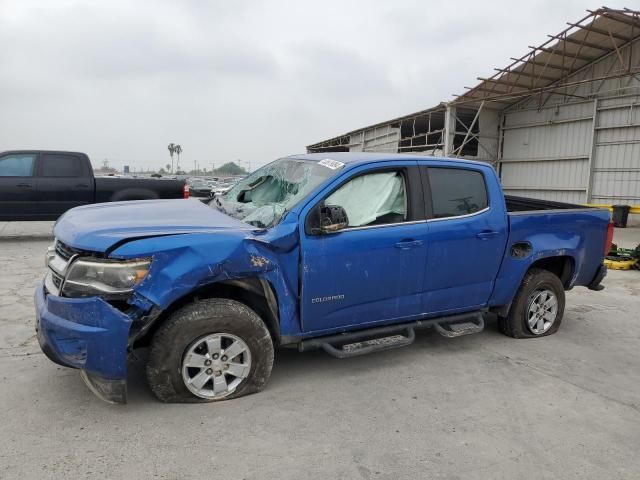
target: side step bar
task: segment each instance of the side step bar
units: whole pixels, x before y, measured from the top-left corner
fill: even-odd
[[[321,348],[331,355],[337,358],[348,358],[410,345],[415,339],[414,329],[434,327],[438,333],[449,338],[481,332],[484,328],[483,311],[476,311],[466,313],[424,320],[420,320],[403,324],[378,327],[359,331],[343,333],[304,340],[298,343],[299,352]]]
[[[436,323],[434,326],[437,332],[446,337],[451,338],[481,332],[484,328],[484,321],[483,316],[481,313],[473,317],[471,317],[466,321],[451,323]]]
[[[348,358],[391,349],[407,346],[413,343],[415,339],[415,333],[413,328],[406,328],[406,335],[395,335],[367,340],[360,341],[343,345],[339,348],[329,343],[322,344],[322,349],[331,355],[337,358]]]

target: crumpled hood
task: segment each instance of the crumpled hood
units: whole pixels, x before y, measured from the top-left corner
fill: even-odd
[[[151,200],[105,203],[78,207],[68,211],[60,218],[54,227],[54,236],[65,244],[78,249],[99,252],[103,252],[122,240],[146,237],[192,233],[203,233],[234,230],[251,231],[253,227],[211,208],[197,200],[176,199],[178,200]]]

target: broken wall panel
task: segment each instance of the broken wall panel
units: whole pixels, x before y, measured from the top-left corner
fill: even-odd
[[[451,102],[331,139],[335,143],[346,137],[345,143],[331,147],[359,151],[381,148],[380,142],[367,143],[357,137],[365,130],[386,125],[400,130],[396,150],[392,150],[393,139],[384,145],[385,151],[412,152],[487,161],[497,168],[507,193],[557,201],[640,204],[640,12],[627,9],[614,9],[603,7],[592,11],[537,47],[530,47],[529,51],[505,67],[496,69],[496,74],[485,79]]]

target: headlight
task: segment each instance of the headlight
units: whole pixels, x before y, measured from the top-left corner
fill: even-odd
[[[45,267],[48,267],[50,263],[55,257],[56,256],[55,249],[55,243],[52,243],[47,249],[45,256]]]
[[[121,261],[105,261],[94,259],[78,259],[70,265],[65,277],[62,293],[70,297],[78,297],[96,295],[120,295],[130,293],[135,285],[141,282],[147,274],[150,266],[150,260]]]

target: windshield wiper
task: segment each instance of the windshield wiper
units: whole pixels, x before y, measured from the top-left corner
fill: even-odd
[[[225,208],[223,207],[221,202],[219,198],[218,197],[214,197],[214,207],[224,214],[228,214]]]

